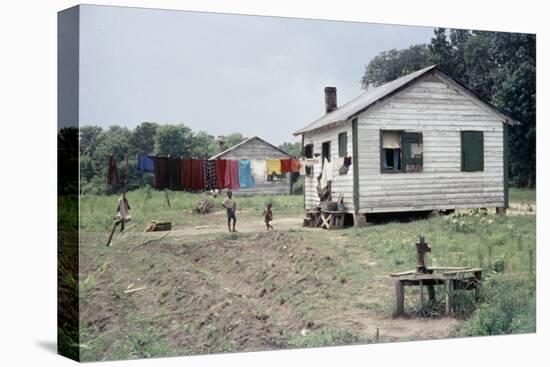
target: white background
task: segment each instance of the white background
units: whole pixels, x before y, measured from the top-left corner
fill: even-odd
[[[0,237],[0,366],[28,365],[32,366],[71,365],[75,363],[55,354],[56,322],[56,31],[57,11],[78,4],[74,1],[52,0],[3,1],[0,7],[0,136],[1,192],[0,211],[3,225]],[[99,1],[95,4],[120,5],[296,17],[496,30],[537,33],[537,134],[538,188],[548,187],[548,171],[543,166],[548,155],[547,132],[548,102],[550,27],[544,1],[396,1],[300,1],[296,0],[174,1]],[[106,366],[202,366],[361,365],[451,366],[480,365],[497,366],[548,365],[549,325],[549,286],[543,283],[549,276],[549,267],[544,266],[550,259],[549,250],[543,245],[548,236],[547,196],[540,188],[537,193],[537,265],[538,281],[537,304],[537,334],[530,335],[476,338],[361,346],[172,358],[101,363]]]

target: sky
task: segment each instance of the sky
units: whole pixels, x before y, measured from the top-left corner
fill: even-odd
[[[275,144],[298,140],[291,134],[324,114],[324,86],[337,87],[339,106],[362,93],[360,81],[367,63],[381,51],[429,42],[434,28],[286,18],[85,5],[80,8],[80,50],[79,125],[96,125],[105,127],[116,124],[132,128],[145,121],[164,123],[182,123],[196,130],[202,130],[214,136],[238,132],[248,137],[257,135]]]

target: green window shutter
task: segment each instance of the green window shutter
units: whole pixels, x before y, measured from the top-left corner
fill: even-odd
[[[403,172],[418,172],[422,171],[423,167],[423,152],[422,148],[423,144],[422,133],[405,133],[405,132],[401,134],[402,158],[402,168]],[[413,155],[413,144],[415,148],[414,150],[416,154]]]
[[[338,147],[339,157],[343,157],[347,156],[347,132],[343,132],[338,135]]]
[[[473,171],[484,171],[484,155],[483,136],[483,132],[477,131],[461,131],[461,155],[462,171],[472,172]]]

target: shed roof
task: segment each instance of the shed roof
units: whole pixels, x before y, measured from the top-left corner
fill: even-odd
[[[303,133],[345,121],[364,111],[386,97],[395,93],[413,83],[421,77],[433,71],[436,71],[456,83],[462,88],[493,110],[496,113],[506,118],[510,124],[519,123],[510,117],[506,115],[499,109],[485,100],[465,86],[439,70],[436,64],[414,72],[407,75],[382,85],[368,90],[367,91],[331,112],[326,114],[303,128],[293,133],[295,135],[299,135]]]
[[[212,159],[217,159],[222,157],[228,153],[236,149],[237,148],[250,143],[255,140],[259,141],[264,144],[280,152],[285,155],[289,158],[293,158],[295,157],[291,155],[279,148],[261,138],[257,136],[254,136],[243,141],[219,153],[209,158]]]

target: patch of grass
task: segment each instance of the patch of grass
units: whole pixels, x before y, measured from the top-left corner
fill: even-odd
[[[332,329],[323,329],[316,331],[311,331],[304,335],[300,334],[292,336],[289,341],[289,347],[297,348],[321,347],[360,344],[367,344],[369,340],[365,337],[348,330]]]
[[[146,224],[152,220],[169,221],[174,225],[194,225],[203,224],[208,215],[203,215],[192,212],[195,206],[201,199],[207,199],[213,203],[215,211],[223,211],[221,204],[225,197],[223,193],[216,198],[203,193],[195,193],[180,191],[160,191],[154,190],[149,187],[128,192],[126,196],[131,208],[130,213],[133,219],[126,225],[129,231],[135,230],[142,231]],[[80,229],[86,231],[103,231],[110,230],[113,218],[116,213],[116,207],[119,196],[113,195],[85,195],[80,198]],[[303,197],[299,195],[283,195],[271,196],[239,197],[237,191],[234,196],[238,207],[238,215],[242,211],[248,214],[259,217],[268,201],[272,203],[274,212],[277,217],[288,215],[299,215],[303,213]],[[165,199],[167,195],[170,202],[170,207]],[[72,208],[66,205],[63,207]]]
[[[536,190],[531,189],[515,188],[510,187],[509,192],[509,202],[515,202],[523,204],[535,204],[536,200]]]

